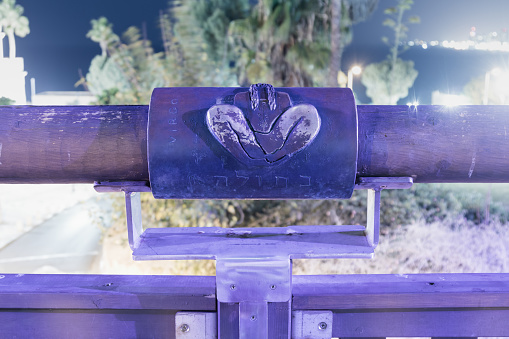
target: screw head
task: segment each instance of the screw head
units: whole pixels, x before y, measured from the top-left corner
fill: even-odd
[[[256,320],[256,316],[254,315],[253,314],[250,318],[251,321],[255,321]]]
[[[190,326],[187,324],[182,324],[180,327],[181,332],[186,333],[190,331]]]
[[[278,287],[274,284],[272,284],[271,286],[270,284],[270,289],[273,290],[274,290]]]
[[[230,287],[231,290],[235,290],[236,289],[236,285],[235,284],[231,284]]]
[[[326,330],[327,328],[327,323],[325,322],[320,322],[318,325],[319,330]]]

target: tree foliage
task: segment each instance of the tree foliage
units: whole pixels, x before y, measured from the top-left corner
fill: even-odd
[[[12,105],[16,102],[15,101],[6,97],[2,97],[4,96],[0,97],[0,105]]]
[[[112,27],[114,26],[104,17],[100,17],[99,19],[95,19],[91,20],[92,29],[88,32],[86,36],[95,42],[99,43],[102,51],[102,57],[107,57],[108,49],[113,43],[117,43],[119,41],[119,37],[114,33]]]
[[[155,53],[149,40],[142,39],[140,31],[137,27],[130,27],[120,38],[113,32],[112,25],[104,17],[97,20],[92,20],[92,29],[88,32],[87,37],[100,44],[102,52],[101,56],[96,56],[92,61],[86,79],[87,86],[92,93],[96,95],[102,104],[127,104],[148,103],[153,88],[166,85],[164,76],[165,70],[163,59],[164,53]]]
[[[0,4],[0,43],[3,37],[2,30],[4,31],[8,38],[9,44],[9,58],[15,58],[16,53],[15,36],[24,37],[30,33],[28,18],[22,15],[24,11],[23,7],[17,4],[15,0],[3,0]],[[0,55],[0,57],[3,57],[3,49]]]
[[[161,32],[165,52],[155,53],[150,46],[150,41],[145,38],[141,39],[138,29],[132,27],[120,38],[114,33],[112,24],[104,17],[91,21],[92,28],[86,36],[100,44],[102,54],[94,59],[86,77],[86,83],[93,93],[110,103],[146,103],[152,86],[235,86],[261,82],[282,86],[302,86],[325,85],[329,77],[329,85],[337,85],[336,79],[343,47],[351,41],[351,25],[365,19],[376,8],[377,0],[259,0],[252,6],[253,0],[207,0],[185,1],[175,0],[170,3],[169,11],[159,13]],[[341,10],[333,12],[333,5],[339,3]],[[338,35],[331,31],[333,26],[340,30]],[[331,78],[329,66],[336,75]]]
[[[413,61],[407,61],[397,58],[394,64],[389,60],[385,60],[381,62],[368,65],[364,70],[362,79],[362,83],[367,87],[366,94],[372,99],[372,103],[376,105],[395,105],[400,98],[405,98],[408,94],[408,90],[413,84],[418,74],[414,67]]]
[[[469,99],[472,104],[477,105],[487,104],[492,105],[504,105],[508,103],[509,95],[509,86],[506,79],[509,73],[504,71],[494,72],[492,71],[480,76],[472,78],[464,87],[463,90],[464,95]]]
[[[407,37],[408,28],[404,20],[404,13],[412,8],[413,0],[399,0],[396,7],[387,8],[385,12],[389,17],[384,21],[383,25],[392,29],[394,33],[394,38],[391,42],[386,36],[382,39],[390,48],[390,52],[386,60],[374,64],[368,65],[365,69],[361,80],[367,89],[367,94],[372,100],[373,104],[386,104],[393,105],[397,104],[398,100],[408,95],[408,90],[413,84],[418,74],[414,67],[414,62],[402,60],[399,56],[408,47],[401,45],[401,40]],[[406,21],[409,23],[417,23],[421,20],[417,16],[412,16]]]
[[[259,82],[269,82],[277,86],[290,86],[337,85],[337,82],[329,80],[337,77],[343,47],[351,40],[351,25],[366,18],[375,9],[376,1],[318,0],[295,0],[289,1],[267,0],[259,0],[247,19],[234,21],[231,25],[230,30],[233,45],[236,49],[238,58],[238,71],[239,83],[246,85]],[[328,77],[330,73],[334,73],[334,77]]]

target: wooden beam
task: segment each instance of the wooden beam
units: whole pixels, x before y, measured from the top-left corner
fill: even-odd
[[[394,176],[413,177],[415,183],[453,182],[464,183],[487,182],[509,182],[509,106],[501,105],[495,106],[387,106],[359,105],[358,110],[359,151],[358,156],[358,172],[360,176]]]
[[[90,183],[103,180],[148,180],[146,135],[148,112],[148,106],[0,106],[0,183]]]
[[[509,337],[509,324],[507,320],[509,313],[509,274],[412,274],[408,275],[349,275],[327,276],[293,276],[293,310],[333,310],[333,336],[342,338],[389,337]]]
[[[0,106],[0,183],[90,183],[94,181],[115,180],[142,181],[149,180],[146,151],[148,106]],[[509,106],[384,106],[358,105],[359,134],[358,176],[412,176],[415,183],[456,182],[468,183],[483,182],[509,182],[509,136]]]
[[[509,337],[509,274],[417,274],[413,275],[351,275],[329,276],[293,276],[292,309],[304,311],[321,310],[331,310],[333,314],[332,332],[334,337],[377,337],[400,336],[465,337],[488,336]],[[120,276],[98,275],[21,275],[0,275],[0,332],[3,336],[67,338],[71,336],[84,337],[174,337],[176,311],[204,312],[217,312],[215,277],[185,276]],[[234,311],[238,304],[220,304]],[[234,319],[220,318],[224,322],[238,321]],[[276,309],[282,305],[275,304]]]
[[[325,309],[342,310],[372,310],[383,309],[387,310],[410,309],[479,308],[505,308],[509,310],[509,274],[407,274],[403,275],[349,275],[293,276],[293,308],[315,310]]]

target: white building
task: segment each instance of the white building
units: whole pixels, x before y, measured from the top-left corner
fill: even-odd
[[[0,58],[0,98],[5,97],[9,99],[14,100],[16,105],[22,105],[26,104],[25,79],[27,72],[24,71],[24,60],[20,56],[15,58]]]
[[[433,91],[432,94],[432,100],[431,104],[434,105],[445,105],[449,106],[464,105],[468,105],[472,104],[469,98],[464,95],[460,95],[452,94],[442,93],[438,91]]]
[[[85,91],[47,91],[36,94],[33,94],[31,100],[32,105],[41,106],[50,105],[48,106],[69,105],[89,105],[93,103],[97,98],[89,92]]]

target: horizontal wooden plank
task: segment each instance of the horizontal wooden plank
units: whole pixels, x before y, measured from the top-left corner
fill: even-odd
[[[408,310],[381,310],[369,312],[333,312],[332,332],[334,337],[344,338],[389,337],[441,337],[445,338],[462,337],[509,337],[508,309],[439,309],[420,311]]]
[[[347,275],[325,276],[293,276],[293,309],[300,310],[324,309],[335,310],[357,310],[382,309],[386,310],[403,309],[470,308],[504,308],[509,309],[509,274],[420,274],[415,275]]]
[[[21,312],[17,310],[0,310],[0,333],[2,338],[27,338],[50,339],[88,339],[92,338],[103,339],[148,338],[175,338],[175,313],[168,311],[146,311],[142,312],[130,310],[103,310],[91,312],[90,310],[28,310]]]
[[[421,275],[350,275],[328,276],[294,276],[292,308],[296,310],[333,310],[333,337],[352,337],[423,336],[444,337],[509,336],[509,301],[507,297],[509,290],[509,274],[425,274]],[[85,338],[91,337],[106,338],[140,337],[173,338],[175,312],[182,310],[193,311],[216,311],[215,287],[215,277],[181,276],[119,276],[97,275],[2,275],[0,282],[0,333],[17,335],[21,337],[60,338],[68,337]]]
[[[470,337],[509,336],[509,324],[507,320],[509,313],[509,274],[418,274],[414,275],[349,275],[327,276],[293,276],[293,302],[292,306],[294,310],[333,310],[333,337],[363,338],[368,337]]]
[[[0,280],[0,309],[67,309],[100,310],[110,309],[133,310],[171,310],[175,311],[189,310],[216,311],[215,288],[215,277],[209,276],[124,276],[98,275],[26,275],[4,274]]]
[[[324,276],[293,276],[293,309],[298,310],[328,309],[332,310],[401,309],[406,308],[421,309],[444,308],[509,308],[509,274],[425,274],[421,275],[346,275]],[[51,308],[74,309],[120,309],[215,310],[215,277],[187,276],[121,276],[99,275],[23,275],[5,274],[0,281],[0,308],[27,308],[38,309]]]

